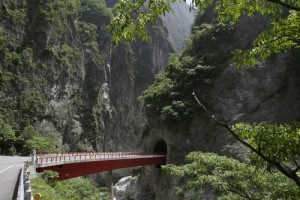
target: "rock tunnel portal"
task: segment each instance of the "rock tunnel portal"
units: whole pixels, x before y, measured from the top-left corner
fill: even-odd
[[[167,154],[167,143],[165,141],[161,140],[162,141],[157,142],[154,147],[154,152],[156,153],[160,153]]]

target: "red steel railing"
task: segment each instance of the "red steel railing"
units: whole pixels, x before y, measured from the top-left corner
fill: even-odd
[[[37,166],[59,163],[63,162],[64,163],[69,163],[82,161],[103,160],[121,159],[136,158],[150,158],[159,157],[163,157],[167,156],[161,153],[138,152],[72,152],[56,153],[52,153],[44,154],[46,153],[37,152],[36,157],[36,162],[35,160]]]

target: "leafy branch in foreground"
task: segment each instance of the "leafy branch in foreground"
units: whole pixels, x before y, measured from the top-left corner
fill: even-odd
[[[263,60],[275,53],[284,52],[293,48],[299,48],[300,40],[299,32],[300,28],[299,12],[300,12],[300,1],[282,0],[260,0],[256,1],[236,0],[218,0],[214,1],[208,0],[193,0],[191,6],[195,8],[196,7],[204,9],[209,6],[213,5],[219,21],[226,22],[237,22],[244,14],[251,18],[258,14],[269,16],[271,22],[270,26],[259,34],[257,38],[253,41],[252,46],[248,49],[237,50],[233,51],[234,56],[232,60],[240,65],[251,65],[256,64],[258,60]],[[283,13],[288,10],[290,15]]]
[[[298,124],[290,125],[275,125],[265,123],[255,124],[246,124],[240,123],[235,125],[231,127],[225,123],[220,121],[213,116],[209,112],[202,103],[198,100],[197,96],[193,92],[194,97],[197,102],[214,121],[219,125],[227,129],[228,132],[237,140],[246,147],[250,149],[252,153],[259,157],[262,161],[266,162],[268,166],[272,167],[280,172],[285,176],[293,181],[297,186],[300,191],[300,127]]]
[[[238,50],[234,51],[234,56],[233,60],[247,65],[254,64],[257,62],[257,59],[264,59],[270,56],[274,53],[285,52],[293,48],[300,48],[300,34],[296,34],[300,32],[300,19],[299,12],[292,11],[285,19],[279,19],[278,21],[274,21],[269,29],[262,33],[254,40],[252,49],[248,50]]]
[[[296,123],[292,125],[281,125],[264,123],[256,123],[252,124],[244,123],[240,123],[230,126],[215,118],[202,103],[198,99],[194,92],[194,97],[199,105],[217,124],[226,128],[231,135],[245,146],[250,149],[253,154],[251,157],[251,163],[244,163],[234,159],[212,153],[196,152],[190,153],[186,158],[187,164],[177,166],[170,164],[163,167],[163,170],[170,175],[182,178],[183,184],[177,188],[177,195],[183,199],[201,199],[204,190],[212,191],[219,199],[228,199],[232,200],[249,199],[253,200],[286,199],[295,200],[299,199],[300,194],[299,175],[300,165],[299,161],[300,155],[300,126]]]
[[[290,199],[294,200],[298,199],[300,192],[299,188],[290,180],[280,173],[274,173],[266,171],[261,168],[258,168],[234,159],[212,153],[196,152],[191,152],[186,158],[187,165],[177,166],[169,164],[163,167],[163,170],[167,173],[174,176],[188,179],[181,187],[177,188],[177,195],[186,200],[185,192],[192,190],[194,196],[190,199],[200,199],[201,195],[201,191],[200,188],[209,189],[213,189],[219,199],[229,199],[233,200],[248,199],[258,200],[267,199]]]
[[[213,6],[218,19],[221,22],[236,22],[244,15],[251,17],[251,18],[259,14],[266,16],[270,19],[270,26],[259,35],[254,41],[251,47],[247,49],[238,50],[234,51],[234,56],[233,61],[238,63],[240,65],[249,65],[254,64],[259,60],[263,60],[274,53],[283,52],[293,48],[299,48],[299,38],[300,22],[299,18],[300,6],[300,1],[290,0],[258,0],[254,1],[242,0],[218,0],[214,1],[210,0],[193,0],[190,6],[191,9],[199,9],[204,10],[209,7]],[[174,4],[176,1],[181,2],[181,0],[155,0],[120,0],[114,8],[115,17],[108,27],[112,32],[114,40],[118,43],[121,39],[130,40],[134,40],[137,38],[148,41],[149,37],[147,30],[147,25],[154,25],[158,19],[160,15],[164,14],[171,11],[170,4]],[[285,13],[289,10],[289,14]]]
[[[147,32],[147,25],[155,25],[160,15],[164,14],[167,12],[171,11],[170,4],[175,2],[177,0],[149,0],[151,1],[143,0],[119,0],[118,4],[113,8],[115,15],[111,23],[107,28],[107,29],[111,31],[114,39],[117,44],[121,39],[130,40],[134,40],[137,38],[141,38],[142,40],[149,41],[149,36]]]

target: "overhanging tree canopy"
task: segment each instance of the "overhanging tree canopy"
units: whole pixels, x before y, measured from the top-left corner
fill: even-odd
[[[196,8],[205,9],[209,6],[213,5],[219,21],[226,21],[237,22],[243,14],[253,18],[256,14],[267,15],[270,17],[271,23],[270,27],[265,30],[253,41],[252,46],[247,49],[237,49],[234,53],[234,58],[233,60],[240,64],[247,65],[256,63],[258,60],[265,59],[273,53],[284,52],[293,48],[299,48],[300,40],[300,1],[296,0],[258,0],[254,1],[248,0],[192,0],[190,8]],[[171,11],[170,4],[176,3],[176,0],[119,0],[119,3],[114,7],[115,17],[108,27],[108,29],[112,31],[114,39],[117,43],[122,39],[130,40],[134,40],[137,38],[148,41],[149,37],[146,29],[148,25],[155,24],[160,15],[164,14]]]

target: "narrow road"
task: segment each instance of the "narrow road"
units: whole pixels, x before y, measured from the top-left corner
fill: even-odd
[[[9,156],[0,156],[0,200],[12,200],[13,198],[14,192],[18,178],[19,173],[23,162],[29,159],[29,157],[19,157],[13,156],[15,157]]]

